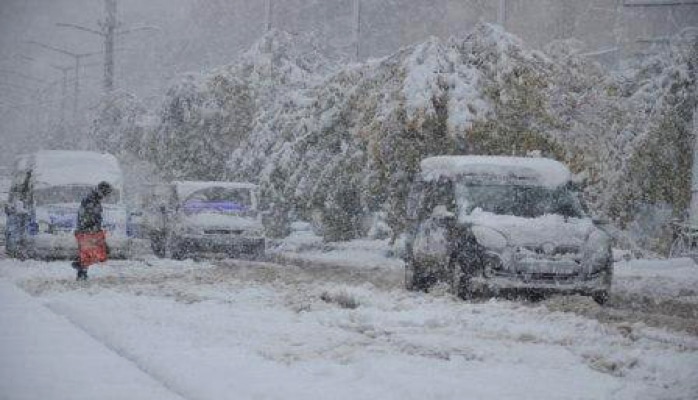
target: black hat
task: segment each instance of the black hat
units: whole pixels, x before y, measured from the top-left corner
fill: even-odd
[[[106,196],[110,194],[113,190],[113,188],[108,182],[104,181],[101,181],[97,186],[97,190],[102,196]]]

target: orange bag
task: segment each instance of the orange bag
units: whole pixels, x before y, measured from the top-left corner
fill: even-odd
[[[105,262],[107,258],[106,237],[105,230],[93,233],[77,233],[75,234],[78,244],[78,249],[80,266],[84,268],[95,263],[101,262]]]

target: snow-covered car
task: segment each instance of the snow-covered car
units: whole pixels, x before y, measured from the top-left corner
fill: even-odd
[[[263,226],[257,208],[256,185],[248,183],[216,181],[176,181],[170,184],[156,186],[144,206],[143,229],[150,238],[154,253],[161,257],[170,256],[177,259],[216,256],[261,258],[264,254],[266,243]]]
[[[543,294],[550,292],[590,295],[599,303],[605,302],[609,294],[612,277],[611,239],[602,228],[602,221],[593,220],[584,209],[568,168],[559,162],[545,158],[470,156],[439,156],[425,159],[421,162],[421,171],[408,197],[408,216],[412,223],[406,239],[406,284],[409,289],[425,290],[438,283],[446,283],[456,295],[467,298],[519,291]]]
[[[8,255],[15,257],[46,258],[74,258],[77,253],[77,244],[74,234],[77,221],[77,213],[81,200],[102,181],[109,182],[114,188],[113,193],[103,200],[103,225],[107,233],[107,241],[112,259],[128,257],[130,241],[126,233],[128,215],[126,207],[122,201],[123,183],[122,171],[116,158],[111,154],[83,151],[71,151],[47,150],[19,157],[15,165],[12,182],[6,207],[7,218],[6,235],[6,247]]]

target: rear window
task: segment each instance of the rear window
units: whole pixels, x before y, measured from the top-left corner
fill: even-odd
[[[181,203],[184,213],[212,212],[227,213],[247,213],[253,211],[252,194],[250,189],[242,188],[234,188],[212,187],[193,192]]]
[[[37,206],[55,204],[80,203],[94,188],[94,186],[88,185],[73,185],[69,186],[54,186],[46,188],[36,189],[34,192],[34,199]],[[113,189],[113,192],[102,201],[103,204],[116,204],[119,197],[118,189]]]

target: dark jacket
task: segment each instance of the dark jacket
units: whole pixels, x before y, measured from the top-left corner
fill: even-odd
[[[102,198],[101,194],[96,190],[92,190],[81,202],[78,212],[77,221],[76,233],[94,233],[102,230],[103,210],[101,202]]]

